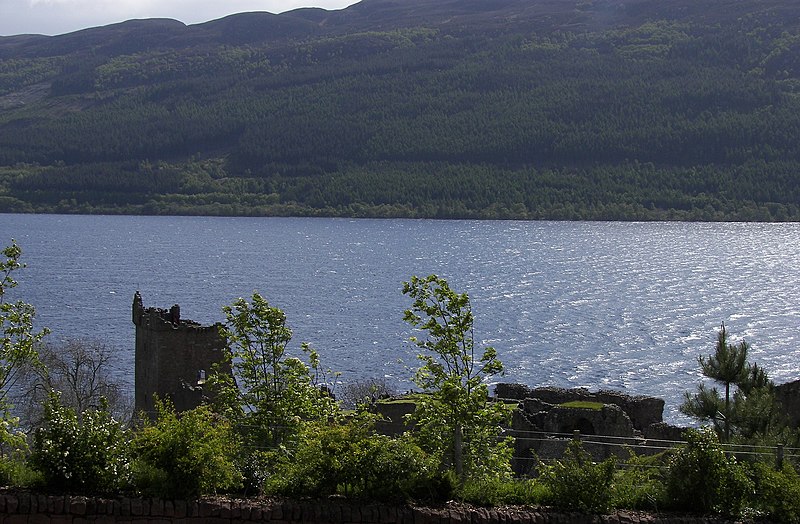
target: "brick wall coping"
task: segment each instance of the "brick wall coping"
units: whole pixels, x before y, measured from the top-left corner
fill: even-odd
[[[542,507],[513,507],[485,508],[453,503],[435,507],[400,505],[363,504],[339,499],[323,500],[306,500],[204,498],[190,501],[124,497],[110,498],[44,494],[20,491],[0,491],[0,524],[225,524],[256,523],[297,524],[734,524],[733,521],[716,518],[669,514],[647,514],[636,512],[620,511],[600,516],[560,511]]]

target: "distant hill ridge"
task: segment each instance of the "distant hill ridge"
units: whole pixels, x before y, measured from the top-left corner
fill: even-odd
[[[242,13],[191,26],[169,19],[133,20],[56,36],[26,35],[0,37],[0,211],[508,218],[748,220],[800,220],[800,4],[784,0],[365,0],[342,10],[307,8],[280,13]]]
[[[55,36],[25,35],[0,37],[0,56],[52,56],[66,54],[97,46],[111,48],[110,43],[130,40],[128,49],[114,48],[116,52],[135,52],[149,50],[154,47],[179,48],[192,45],[261,43],[370,30],[387,30],[417,26],[457,28],[493,27],[502,28],[519,24],[531,24],[539,30],[594,30],[620,26],[636,26],[651,20],[664,20],[726,24],[745,16],[761,16],[767,19],[782,20],[795,29],[800,23],[800,7],[786,0],[514,0],[364,0],[344,9],[331,11],[320,8],[302,8],[278,14],[263,12],[249,12],[230,15],[216,20],[190,25],[172,19],[150,19],[132,20]]]

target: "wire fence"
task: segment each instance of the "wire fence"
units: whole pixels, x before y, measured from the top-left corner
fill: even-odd
[[[502,433],[501,438],[510,437],[514,439],[515,453],[512,458],[512,463],[533,465],[541,463],[546,464],[561,458],[569,442],[577,440],[593,457],[602,459],[612,456],[621,457],[637,455],[653,455],[674,449],[687,444],[685,440],[673,440],[632,436],[584,434],[577,430],[570,433],[564,433],[529,430],[507,429]],[[776,468],[781,468],[786,460],[798,461],[800,457],[800,448],[779,445],[773,446],[719,443],[720,447],[726,454],[742,459],[769,461],[774,462]],[[657,465],[619,461],[618,468],[659,468]],[[520,450],[526,451],[525,455],[518,455]]]
[[[506,429],[498,438],[513,437],[515,453],[511,457],[512,465],[517,473],[527,474],[541,464],[549,464],[562,458],[569,443],[576,440],[597,460],[602,460],[613,456],[618,458],[627,459],[635,455],[639,457],[659,454],[687,444],[685,440],[675,440],[630,436],[583,434],[578,431],[567,433],[528,430]],[[785,460],[800,462],[800,448],[783,446],[768,446],[719,443],[720,448],[726,453],[741,459],[746,458],[774,463],[776,468],[781,469]],[[619,469],[660,469],[661,465],[638,461],[618,460],[615,466]],[[249,445],[248,450],[275,451],[276,447],[262,447]],[[288,429],[281,427],[272,427],[271,430]],[[265,429],[253,425],[252,430]],[[518,454],[521,449],[527,454]],[[543,445],[548,447],[541,453]]]
[[[556,432],[507,428],[497,438],[504,439],[511,436],[515,453],[511,457],[512,465],[516,464],[515,470],[532,471],[537,465],[551,463],[562,458],[569,443],[577,440],[596,459],[600,460],[611,457],[624,458],[659,454],[686,445],[688,441],[653,438],[642,436],[626,436],[581,433],[578,429],[571,432]],[[720,448],[727,454],[740,458],[773,462],[779,470],[787,460],[800,464],[800,448],[781,445],[772,446],[719,443]],[[265,431],[278,433],[297,428],[286,426],[270,426],[269,428],[241,424],[236,426],[239,431]],[[622,460],[617,462],[616,468],[636,468],[649,469],[662,467],[658,465]],[[246,446],[249,450],[272,451],[278,450],[277,446],[255,446],[251,444]]]

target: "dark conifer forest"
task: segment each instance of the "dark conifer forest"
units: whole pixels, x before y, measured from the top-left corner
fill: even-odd
[[[189,27],[174,20],[137,20],[53,37],[33,35],[0,37],[0,212],[90,213],[619,220],[800,220],[800,4],[787,0],[365,0],[344,10],[301,9],[281,14],[245,13]]]

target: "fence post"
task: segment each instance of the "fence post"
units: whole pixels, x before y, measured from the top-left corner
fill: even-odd
[[[456,473],[461,480],[463,480],[463,442],[462,427],[458,423],[455,428],[454,441],[454,458]]]
[[[581,439],[581,435],[580,430],[576,429],[574,430],[573,431],[573,440],[579,441]]]
[[[776,459],[775,468],[779,471],[783,469],[784,453],[784,444],[778,444],[776,450]]]

